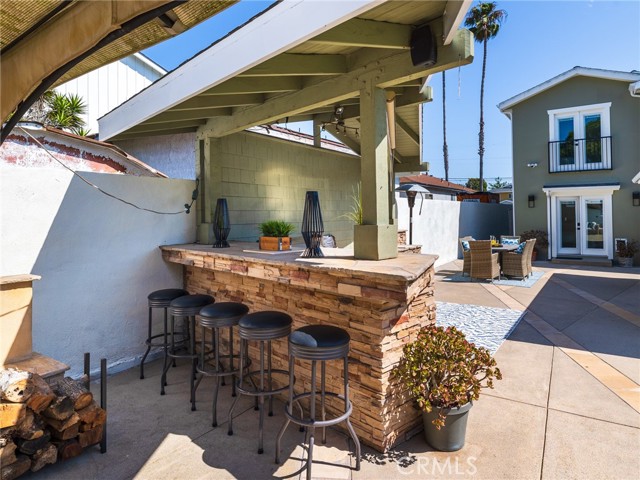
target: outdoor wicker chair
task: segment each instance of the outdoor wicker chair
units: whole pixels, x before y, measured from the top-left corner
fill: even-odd
[[[471,278],[484,279],[489,279],[493,280],[496,276],[500,279],[499,253],[493,254],[491,248],[491,240],[480,240],[478,241],[470,241],[470,264],[471,262],[470,274]]]
[[[470,275],[471,266],[470,259],[470,250],[464,248],[462,243],[463,241],[467,242],[475,240],[472,236],[466,236],[459,238],[459,245],[463,255],[463,270],[462,274],[464,277],[464,274]]]
[[[519,277],[524,279],[532,273],[531,262],[531,256],[534,244],[535,244],[535,239],[527,240],[522,253],[510,252],[503,252],[502,257],[502,271],[505,276],[514,277]]]
[[[531,246],[529,248],[529,253],[526,257],[529,274],[533,273],[532,272],[532,259],[533,251],[535,247],[535,244],[537,239],[533,239],[527,240],[527,244],[529,244],[529,242]]]
[[[505,244],[505,240],[509,241],[509,240],[517,242],[518,244],[521,243],[521,237],[519,236],[511,236],[501,235],[500,238],[500,242],[501,244]]]

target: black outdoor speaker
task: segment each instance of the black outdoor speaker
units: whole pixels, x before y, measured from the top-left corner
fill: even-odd
[[[410,50],[412,62],[414,66],[433,66],[437,61],[437,49],[435,40],[430,28],[427,24],[417,28],[412,31],[410,41]]]

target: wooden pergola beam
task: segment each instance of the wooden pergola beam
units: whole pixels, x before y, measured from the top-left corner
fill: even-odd
[[[201,96],[216,95],[266,93],[278,93],[295,91],[302,89],[302,78],[282,76],[284,77],[270,77],[262,78],[238,77],[227,81],[202,93]]]
[[[181,103],[169,110],[171,112],[186,110],[208,109],[217,108],[258,105],[264,103],[265,95],[258,93],[252,94],[244,94],[220,96],[213,95],[203,96],[197,96]]]
[[[338,26],[311,39],[309,43],[324,45],[393,49],[400,49],[404,50],[409,49],[409,44],[412,27],[408,25],[397,24],[355,18]]]
[[[347,64],[346,57],[342,55],[335,55],[329,54],[325,55],[297,54],[281,54],[239,75],[239,77],[261,77],[284,76],[315,76],[336,75],[346,73],[347,69]]]

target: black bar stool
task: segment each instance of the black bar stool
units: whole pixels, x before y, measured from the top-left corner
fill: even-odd
[[[171,301],[168,312],[171,317],[170,327],[171,337],[170,348],[165,347],[165,362],[163,372],[161,379],[161,395],[165,394],[166,377],[171,364],[171,359],[182,358],[190,359],[192,364],[190,379],[190,386],[191,400],[193,403],[194,387],[198,357],[195,346],[195,317],[203,307],[215,302],[214,298],[209,295],[195,294],[179,297]],[[188,345],[186,353],[176,353],[175,344],[175,317],[183,317],[187,325],[187,329]]]
[[[258,453],[263,454],[264,397],[269,396],[269,416],[273,416],[273,396],[288,389],[293,380],[287,370],[272,369],[272,341],[287,336],[291,332],[292,318],[285,313],[276,311],[263,311],[245,315],[239,322],[239,335],[241,340],[240,353],[239,378],[237,384],[238,395],[232,405],[229,412],[229,427],[228,434],[233,436],[233,411],[241,395],[253,396],[256,400],[256,409],[260,409],[259,424],[259,434]],[[259,370],[252,371],[244,374],[244,366],[247,359],[248,341],[260,341],[260,355]],[[273,388],[273,374],[281,375],[286,378],[287,385],[277,388]],[[267,342],[267,371],[265,376],[265,362],[264,347]],[[246,379],[251,383],[252,387],[244,384]]]
[[[234,354],[234,326],[238,325],[239,320],[249,312],[249,308],[242,303],[230,302],[224,302],[208,305],[201,309],[198,316],[198,322],[201,327],[201,344],[199,361],[196,370],[200,375],[194,387],[192,398],[192,410],[196,410],[196,392],[200,383],[205,376],[215,377],[212,408],[212,427],[217,427],[217,399],[221,378],[223,383],[225,377],[232,376],[232,396],[236,397],[235,377],[239,374],[239,369],[234,369],[234,361],[239,358],[239,354]],[[228,354],[221,355],[220,344],[221,333],[223,328],[228,328],[229,334],[229,342],[227,350]],[[211,344],[214,350],[208,354],[205,350],[205,339],[207,331],[211,331]],[[210,366],[210,361],[214,361],[215,368]],[[226,359],[227,369],[222,361]]]
[[[148,336],[145,342],[147,348],[140,362],[140,379],[144,379],[144,363],[152,347],[161,347],[165,348],[169,345],[167,337],[168,333],[167,325],[168,319],[167,309],[173,299],[190,294],[184,289],[163,289],[152,292],[148,296]],[[154,308],[164,308],[164,328],[162,333],[152,334],[152,316]],[[163,341],[153,341],[159,337],[163,337]]]
[[[348,357],[350,345],[350,336],[344,329],[327,325],[311,325],[296,330],[289,336],[289,375],[293,378],[296,358],[311,361],[311,391],[295,395],[292,382],[289,387],[289,398],[285,410],[286,420],[277,437],[276,444],[276,463],[280,463],[280,443],[287,427],[292,422],[307,428],[308,448],[307,479],[311,480],[311,469],[312,465],[315,428],[322,428],[322,444],[326,443],[326,427],[345,421],[349,432],[355,444],[356,456],[356,470],[360,470],[361,447],[357,436],[350,422],[349,418],[352,412],[352,405],[349,399],[348,374]],[[344,395],[326,391],[325,387],[326,373],[326,360],[344,359]],[[327,396],[344,401],[344,413],[330,419],[326,419],[325,402]],[[304,398],[310,398],[310,417],[294,416],[292,404]],[[319,393],[316,387],[316,361],[321,361],[321,384]],[[320,393],[320,404],[322,420],[316,420],[316,396]]]

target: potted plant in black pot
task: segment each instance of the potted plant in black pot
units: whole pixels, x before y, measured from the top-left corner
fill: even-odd
[[[422,412],[423,418],[425,439],[433,448],[443,451],[455,451],[464,447],[467,417],[473,401],[479,398],[481,388],[493,388],[494,379],[501,379],[502,375],[490,353],[486,348],[478,347],[467,341],[463,333],[454,327],[443,327],[432,326],[421,329],[416,341],[404,346],[402,359],[395,371],[401,381],[415,398]]]
[[[521,238],[520,242],[524,242],[531,239],[536,239],[536,242],[532,251],[532,261],[536,260],[540,249],[547,249],[549,245],[547,232],[543,230],[527,230],[529,231],[522,232],[520,236]]]

